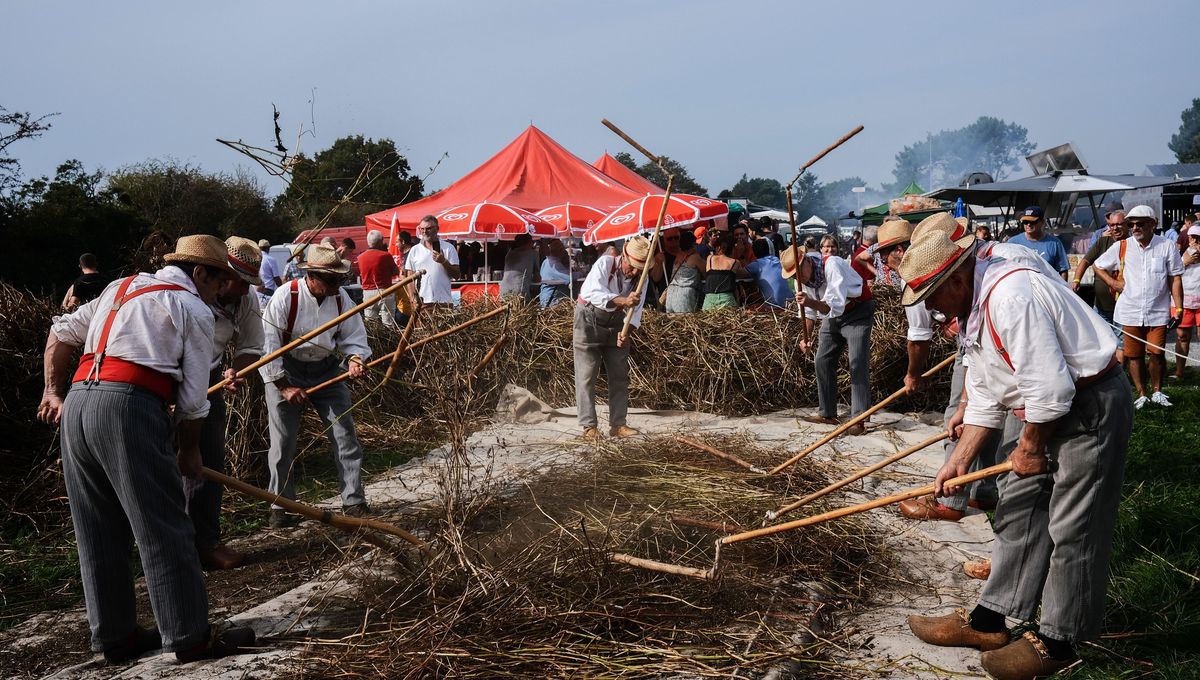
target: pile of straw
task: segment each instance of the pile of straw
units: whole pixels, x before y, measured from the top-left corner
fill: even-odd
[[[456,561],[443,562],[433,573],[382,576],[366,570],[352,603],[361,609],[358,629],[309,639],[300,677],[583,677],[648,676],[727,677],[735,668],[755,676],[778,666],[801,667],[809,678],[836,667],[823,653],[838,635],[834,613],[861,600],[869,589],[869,573],[886,567],[877,536],[857,520],[828,523],[786,535],[739,544],[725,550],[720,581],[706,582],[635,569],[608,561],[614,551],[707,569],[712,564],[714,532],[677,525],[678,516],[753,525],[786,494],[806,493],[827,483],[833,473],[808,460],[792,475],[770,478],[754,475],[666,438],[598,450],[592,465],[531,480],[517,496],[498,499],[476,519]],[[712,442],[727,451],[767,468],[781,457],[738,437]]]

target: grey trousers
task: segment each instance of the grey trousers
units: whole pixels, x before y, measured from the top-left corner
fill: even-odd
[[[194,541],[193,527],[184,510],[184,498],[170,418],[163,402],[147,391],[124,383],[99,382],[73,385],[65,401],[61,421],[61,441],[64,476],[78,548],[82,583],[94,651],[109,650],[127,639],[137,625],[133,579],[129,566],[132,543],[137,542],[151,606],[166,652],[187,649],[205,640],[208,633],[208,600]]]
[[[1078,390],[1070,412],[1061,418],[1047,450],[1053,472],[1021,479],[1009,473],[1001,482],[999,504],[995,515],[992,573],[983,590],[980,605],[1022,621],[1034,620],[1040,604],[1040,632],[1059,640],[1080,641],[1098,637],[1103,619],[1110,555],[1124,472],[1124,463],[1133,421],[1132,394],[1122,371],[1116,369],[1100,381]]]
[[[327,430],[339,479],[343,508],[366,503],[361,474],[363,451],[357,438],[354,422],[350,412],[352,401],[349,387],[343,382],[323,389],[309,396],[309,400]],[[268,490],[289,499],[295,498],[292,470],[304,405],[297,406],[284,399],[276,386],[268,381],[265,385],[270,441],[269,458],[270,482]],[[284,368],[291,386],[312,387],[339,375],[343,369],[335,357],[316,362],[303,362],[284,356]]]
[[[628,404],[628,348],[617,348],[617,336],[623,324],[624,312],[603,310],[591,305],[577,303],[573,321],[573,346],[578,422],[583,427],[597,427],[595,384],[602,364],[607,376],[609,391],[609,413],[610,429],[626,424]]]
[[[386,296],[380,296],[381,289],[369,290],[365,289],[362,291],[363,297],[363,302],[374,300],[374,303],[363,310],[364,320],[380,318],[383,324],[391,328],[397,328],[394,312],[397,308],[397,301],[394,293]]]
[[[972,472],[1004,462],[1015,447],[1023,428],[1024,423],[1009,413],[1005,421],[1003,431],[991,435],[969,469]],[[996,477],[991,477],[969,485],[956,496],[948,496],[938,499],[945,507],[965,512],[970,499],[995,500],[998,494]],[[953,416],[957,409],[963,393],[966,373],[960,354],[954,361],[950,397],[944,416],[946,422]],[[945,455],[944,461],[948,462],[955,451],[956,442],[947,439],[944,445]]]
[[[815,372],[818,390],[819,409],[822,416],[837,417],[837,366],[839,357],[843,348],[848,348],[851,385],[851,417],[867,410],[871,405],[869,377],[870,337],[873,323],[874,301],[870,300],[845,313],[841,317],[823,319],[819,331],[819,338],[815,362]]]
[[[198,549],[208,549],[220,543],[220,515],[224,487],[219,483],[206,479],[198,482],[185,479],[185,489],[190,489],[190,493],[186,499],[186,509],[195,530],[195,544]],[[226,406],[223,394],[219,392],[209,396],[209,413],[202,426],[200,436],[200,449],[203,466],[225,474],[226,432]],[[221,379],[219,375],[215,378],[210,378],[210,384],[214,384]]]

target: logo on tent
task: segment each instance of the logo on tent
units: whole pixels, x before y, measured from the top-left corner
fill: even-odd
[[[564,216],[560,214],[548,214],[539,216],[544,220],[549,221],[555,221],[560,219]]]
[[[635,213],[631,212],[618,216],[614,217],[609,220],[610,224],[617,225],[623,224],[635,218]]]
[[[693,199],[689,202],[696,206],[705,207],[713,204],[713,202],[707,199],[703,198],[699,198],[697,199]]]
[[[446,214],[441,217],[441,220],[446,221],[455,221],[464,219],[468,217],[468,213],[452,213],[450,214]]]

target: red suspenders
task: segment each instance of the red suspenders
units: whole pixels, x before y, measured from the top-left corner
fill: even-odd
[[[1005,273],[998,278],[989,290],[982,303],[985,324],[995,346],[1001,357],[1011,370],[1016,370],[998,335],[995,330],[991,319],[989,305],[991,293],[1000,282],[1012,274],[1022,271],[1035,271],[1031,268],[1015,268]]]
[[[289,308],[286,327],[282,335],[282,343],[286,345],[287,343],[291,342],[298,310],[298,286],[301,279],[293,279],[290,284],[289,297]],[[335,296],[336,305],[339,317],[343,312],[343,304],[340,289]]]

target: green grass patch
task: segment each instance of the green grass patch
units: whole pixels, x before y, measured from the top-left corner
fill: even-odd
[[[1136,414],[1127,460],[1123,499],[1119,513],[1112,560],[1104,639],[1082,650],[1087,663],[1067,675],[1073,679],[1160,678],[1200,678],[1200,541],[1194,532],[1200,528],[1200,390],[1193,375],[1180,384],[1174,382],[1165,389],[1175,406],[1167,409],[1148,405]]]

